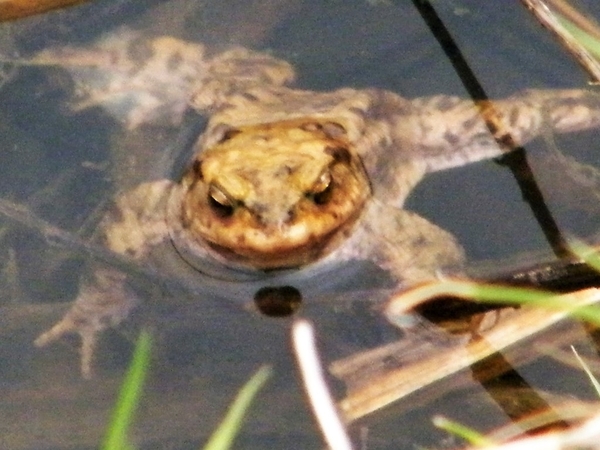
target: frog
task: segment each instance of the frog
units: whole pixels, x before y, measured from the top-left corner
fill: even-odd
[[[411,191],[427,174],[505,155],[549,129],[560,134],[600,127],[600,94],[588,89],[525,90],[498,101],[477,101],[444,94],[411,99],[385,89],[344,87],[327,92],[294,87],[296,74],[292,64],[267,52],[240,47],[214,51],[205,45],[168,36],[147,36],[124,28],[101,39],[90,47],[64,47],[45,49],[32,58],[31,64],[57,65],[67,70],[76,82],[79,98],[71,106],[76,111],[100,105],[129,131],[157,123],[178,127],[189,109],[207,118],[205,129],[194,144],[193,155],[180,179],[153,179],[118,194],[112,210],[101,220],[97,240],[114,252],[137,261],[145,261],[156,247],[168,242],[187,264],[216,279],[238,280],[261,279],[280,272],[308,272],[355,260],[367,260],[388,273],[399,291],[436,279],[446,273],[461,273],[466,259],[464,250],[453,235],[403,206]],[[126,288],[127,277],[115,268],[97,268],[82,285],[72,307],[59,322],[36,338],[35,345],[43,347],[72,332],[81,336],[81,370],[85,377],[91,376],[94,350],[99,334],[121,323],[138,304]]]

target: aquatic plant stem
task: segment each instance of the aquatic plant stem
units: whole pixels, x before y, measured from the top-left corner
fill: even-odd
[[[271,366],[265,365],[260,368],[242,388],[237,395],[233,403],[230,407],[225,417],[211,436],[209,440],[203,448],[203,450],[226,450],[230,448],[243,423],[244,417],[253,399],[271,375],[272,371]]]
[[[138,339],[131,364],[126,375],[106,434],[101,449],[104,450],[126,450],[134,448],[129,444],[127,434],[133,419],[134,414],[139,402],[145,380],[148,370],[152,340],[150,333],[144,330],[142,330]]]

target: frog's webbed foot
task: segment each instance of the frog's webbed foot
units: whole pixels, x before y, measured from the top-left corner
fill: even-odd
[[[94,271],[92,279],[83,281],[77,298],[72,306],[62,319],[49,330],[40,335],[33,343],[38,347],[43,347],[57,340],[66,334],[77,333],[82,339],[80,351],[82,376],[89,379],[92,375],[92,361],[99,334],[108,328],[114,327],[121,323],[130,313],[137,303],[136,296],[125,287],[125,274],[117,270],[106,268],[101,268]]]
[[[404,284],[415,284],[425,281],[438,280],[444,275],[460,273],[465,260],[464,251],[453,235],[412,212],[404,211],[396,216],[395,221],[404,231],[397,236],[390,237],[386,235],[383,252],[386,257],[385,266],[399,279],[403,280]]]
[[[365,243],[368,247],[366,251],[373,252],[371,256],[379,266],[390,272],[403,286],[410,286],[418,283],[439,279],[441,273],[457,273],[461,271],[465,260],[464,251],[453,235],[412,212],[375,202],[368,209],[368,218],[363,226],[362,234],[367,236]]]
[[[204,45],[188,42],[165,36],[151,38],[128,29],[121,29],[102,38],[91,48],[68,47],[52,48],[42,51],[33,57],[29,64],[53,65],[65,68],[71,75],[76,83],[80,100],[73,105],[73,109],[80,110],[95,106],[100,106],[131,129],[146,123],[153,123],[178,125],[182,119],[195,83],[200,79],[205,68]]]
[[[31,60],[30,64],[63,66],[71,74],[77,85],[81,99],[73,107],[75,111],[99,105],[132,130],[145,123],[179,125],[189,105],[200,111],[213,110],[229,100],[232,95],[241,94],[254,87],[268,87],[284,85],[294,79],[294,71],[290,64],[267,54],[242,48],[234,48],[207,58],[204,45],[167,36],[151,37],[125,28],[101,38],[92,48],[65,47],[45,50],[39,53]]]
[[[81,353],[81,370],[84,377],[89,378],[92,373],[91,367],[94,350],[99,334],[107,328],[115,327],[126,318],[137,303],[136,295],[127,287],[126,274],[113,268],[98,267],[93,264],[91,277],[82,279],[79,293],[71,308],[59,322],[36,339],[35,346],[42,347],[70,333],[78,333],[82,340]],[[135,259],[142,259],[156,246],[168,238],[168,231],[165,219],[166,203],[173,183],[167,179],[142,184],[136,188],[118,197],[112,210],[103,219],[100,226],[106,246],[116,253],[129,256]]]

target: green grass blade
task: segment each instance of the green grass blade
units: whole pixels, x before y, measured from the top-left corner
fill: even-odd
[[[595,58],[600,59],[600,41],[589,34],[585,31],[581,29],[570,21],[560,16],[559,17],[559,21],[568,32],[584,47],[592,54]]]
[[[271,367],[266,365],[261,367],[241,389],[229,409],[225,417],[214,432],[205,446],[203,450],[225,450],[230,448],[234,439],[242,425],[245,414],[256,394],[265,383],[271,374]]]
[[[433,419],[433,424],[437,427],[444,430],[449,433],[459,437],[474,446],[481,447],[491,446],[495,444],[493,441],[487,438],[482,434],[471,428],[442,416],[435,416]]]
[[[486,285],[466,282],[449,282],[456,293],[460,296],[471,298],[483,303],[488,302],[493,303],[498,302],[515,306],[523,305],[540,307],[549,309],[566,311],[573,317],[587,321],[597,326],[600,326],[600,308],[597,306],[585,306],[574,308],[569,302],[562,299],[557,294],[528,288],[505,286]]]
[[[570,250],[580,258],[585,261],[588,265],[598,272],[600,272],[600,252],[589,246],[582,241],[574,239],[571,239],[569,243]]]
[[[143,330],[140,334],[137,342],[132,361],[126,375],[116,404],[101,449],[104,450],[129,450],[134,448],[128,442],[127,434],[140,398],[150,359],[150,355],[152,340],[150,333]]]
[[[600,307],[596,305],[574,307],[569,298],[562,297],[554,293],[530,288],[485,284],[473,282],[454,280],[439,282],[412,289],[394,297],[389,303],[386,309],[386,314],[393,323],[401,323],[402,315],[413,307],[433,298],[441,296],[451,296],[468,299],[482,303],[501,303],[514,306],[531,306],[567,312],[573,317],[587,321],[600,327]]]

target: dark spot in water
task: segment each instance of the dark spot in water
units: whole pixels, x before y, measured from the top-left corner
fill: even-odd
[[[260,312],[269,317],[286,317],[291,315],[298,311],[302,301],[302,297],[300,292],[297,288],[290,286],[266,286],[259,289],[254,296],[254,301]]]

